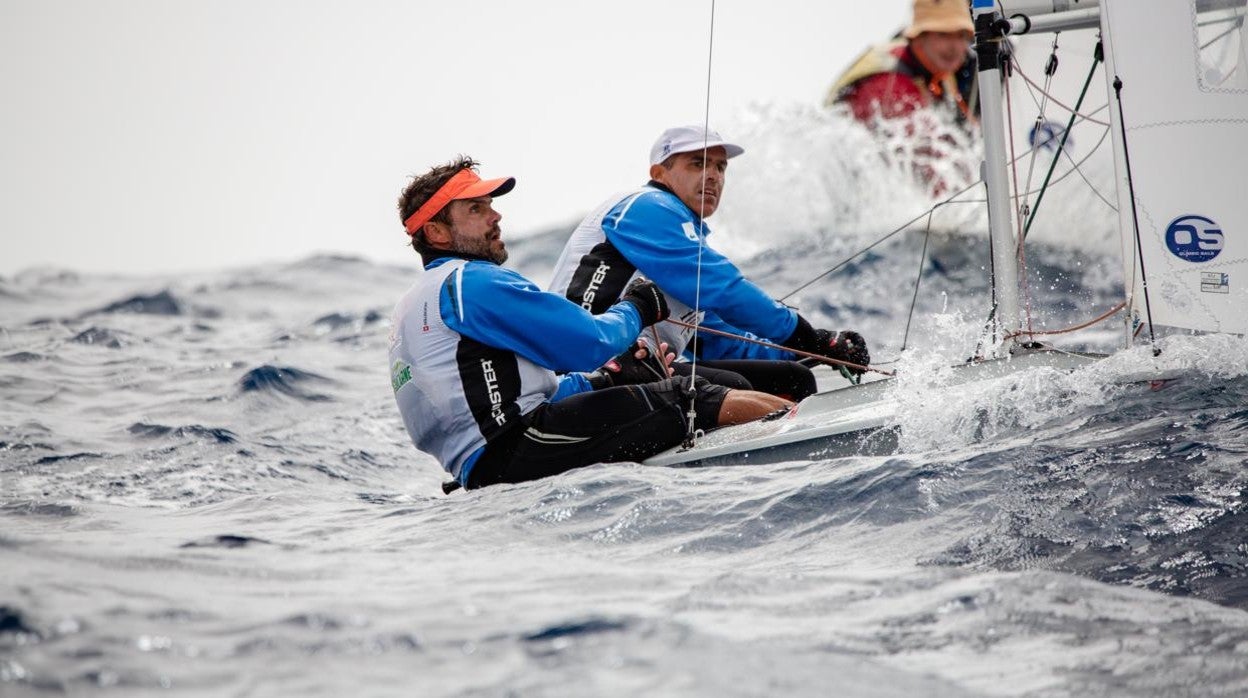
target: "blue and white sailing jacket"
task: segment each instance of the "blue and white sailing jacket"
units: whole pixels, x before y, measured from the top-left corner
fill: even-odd
[[[711,230],[672,191],[653,181],[638,189],[611,197],[583,220],[570,237],[555,267],[550,288],[594,313],[601,313],[618,300],[628,283],[639,274],[653,281],[665,293],[672,317],[693,324],[695,305],[702,311],[698,325],[778,343],[788,338],[796,327],[796,312],[773,299],[746,278],[731,261],[704,243]],[[700,359],[796,359],[793,353],[705,333],[697,335]],[[659,336],[679,357],[692,341],[692,330],[664,321],[656,326]]]
[[[591,389],[587,378],[576,372],[557,377],[555,371],[593,371],[628,348],[641,330],[641,317],[633,303],[620,303],[595,316],[553,293],[545,292],[517,273],[488,261],[441,257],[429,263],[419,279],[395,306],[389,356],[394,395],[409,435],[417,448],[436,457],[446,471],[463,485],[486,444],[516,426],[519,418],[541,404]]]

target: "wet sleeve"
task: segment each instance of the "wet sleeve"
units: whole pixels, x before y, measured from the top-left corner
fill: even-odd
[[[544,291],[514,271],[484,262],[470,262],[449,276],[440,291],[440,311],[448,327],[465,336],[488,345],[512,351],[540,366],[556,371],[592,371],[628,348],[640,332],[642,319],[632,303],[618,303],[600,315],[593,315],[560,295]]]
[[[668,193],[655,191],[624,201],[609,213],[603,223],[603,230],[609,240],[642,274],[656,283],[666,293],[689,306],[714,312],[730,324],[774,341],[781,341],[789,336],[796,325],[796,312],[773,299],[759,287],[748,280],[732,262],[709,246],[699,243],[706,235],[684,205]]]

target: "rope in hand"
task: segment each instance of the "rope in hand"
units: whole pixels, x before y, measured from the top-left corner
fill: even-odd
[[[791,352],[800,356],[835,366],[853,369],[864,372],[872,372],[887,376],[895,376],[894,372],[874,368],[832,358],[822,355],[789,348],[769,342],[703,326],[699,326],[669,317],[666,321],[685,328],[694,329],[698,332],[704,332],[756,344],[767,347]]]

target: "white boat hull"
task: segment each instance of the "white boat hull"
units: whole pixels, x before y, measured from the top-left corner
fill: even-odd
[[[675,447],[643,461],[646,465],[669,466],[737,465],[804,460],[817,460],[854,455],[884,455],[896,452],[900,430],[896,421],[898,402],[892,395],[893,379],[886,379],[820,392],[807,398],[782,418],[723,428],[705,435],[691,448]],[[1042,368],[1072,371],[1098,361],[1104,356],[1041,349],[1022,352],[1010,357],[954,366],[948,386],[1002,378],[1018,372]]]

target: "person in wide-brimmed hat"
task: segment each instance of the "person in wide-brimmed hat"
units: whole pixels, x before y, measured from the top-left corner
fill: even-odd
[[[974,34],[974,26],[966,0],[914,0],[912,23],[895,40],[868,49],[835,82],[828,95],[827,104],[846,104],[857,119],[865,122],[907,116],[919,109],[943,110],[959,123],[972,123],[977,119],[978,107],[974,60],[970,47]]]

